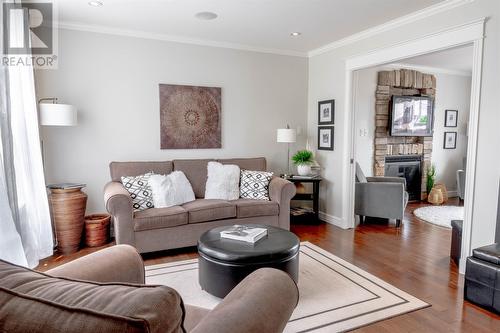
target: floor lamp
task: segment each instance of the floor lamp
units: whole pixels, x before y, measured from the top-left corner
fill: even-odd
[[[287,143],[287,170],[285,174],[282,176],[285,178],[290,176],[290,143],[295,143],[296,141],[296,131],[295,129],[291,129],[289,125],[287,125],[287,127],[283,129],[277,129],[277,142],[282,143]]]
[[[43,126],[77,126],[77,110],[75,106],[66,104],[57,104],[57,98],[43,98],[38,101],[39,107],[39,123]],[[53,236],[54,242],[54,247],[58,247],[58,239],[53,216],[51,211],[52,221]],[[41,140],[42,161],[45,174],[45,152],[43,140]],[[53,103],[41,103],[45,101],[49,101]]]

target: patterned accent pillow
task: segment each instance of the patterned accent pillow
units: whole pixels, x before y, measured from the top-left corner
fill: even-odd
[[[122,183],[129,193],[132,199],[133,207],[134,211],[140,211],[154,207],[153,202],[152,190],[148,183],[149,177],[154,174],[151,172],[143,175],[135,176],[127,176],[121,177]]]
[[[273,176],[272,172],[255,171],[245,170],[241,170],[240,177],[240,197],[242,198],[262,200],[270,200],[269,191],[269,184]]]

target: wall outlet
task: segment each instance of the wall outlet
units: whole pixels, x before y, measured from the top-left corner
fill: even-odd
[[[368,133],[367,129],[359,129],[359,136],[361,137],[365,137],[369,134]]]

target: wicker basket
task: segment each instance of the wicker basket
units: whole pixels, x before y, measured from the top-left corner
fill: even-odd
[[[109,238],[109,230],[110,218],[111,218],[109,214],[93,214],[91,215],[85,216],[85,237],[86,245],[90,247],[95,247],[104,245],[108,242]]]
[[[448,192],[446,187],[445,184],[441,183],[436,183],[434,186],[434,188],[440,189],[442,193],[443,197],[443,203],[446,203],[448,200]]]

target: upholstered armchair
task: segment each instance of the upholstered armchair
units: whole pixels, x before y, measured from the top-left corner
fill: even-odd
[[[212,311],[186,304],[175,290],[166,286],[145,284],[145,272],[142,258],[133,247],[126,245],[116,245],[85,256],[43,273],[34,271],[0,260],[0,332],[18,333],[27,332],[37,333],[58,332],[92,333],[96,332],[147,333],[233,333],[273,333],[282,332],[298,301],[299,296],[297,286],[287,273],[271,268],[262,268],[249,275],[228,294]]]
[[[400,226],[404,217],[404,213],[409,197],[406,191],[406,179],[399,177],[365,177],[358,163],[356,163],[355,205],[355,214],[360,217],[360,222],[362,224],[365,216],[393,219],[396,219],[396,227]]]

